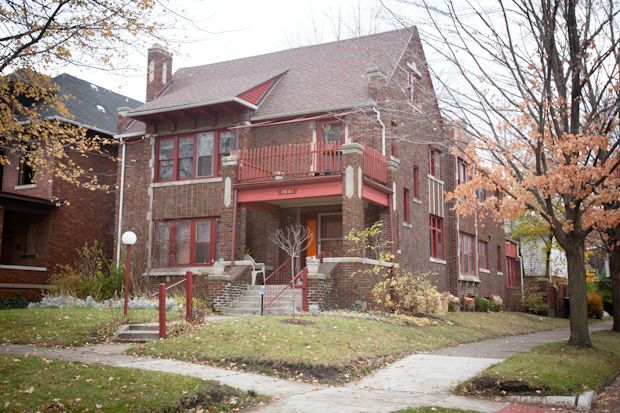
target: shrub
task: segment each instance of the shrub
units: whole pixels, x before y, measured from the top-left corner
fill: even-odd
[[[603,301],[601,296],[596,292],[590,292],[587,297],[587,302],[588,318],[594,318],[601,319],[603,312]]]
[[[375,301],[381,302],[381,297],[385,297],[385,302],[393,308],[396,313],[403,314],[414,314],[422,312],[431,313],[436,313],[439,309],[439,293],[432,282],[433,273],[418,273],[414,274],[397,269],[395,278],[389,277],[375,286],[372,294],[376,296]]]
[[[456,307],[458,307],[460,310],[462,307],[462,305],[460,301],[456,301],[450,300],[448,304],[448,311],[450,312],[454,312]]]
[[[73,267],[68,265],[62,266],[57,266],[50,278],[50,284],[53,294],[60,295],[71,295],[83,299],[91,295],[96,299],[110,299],[117,292],[122,290],[124,278],[124,266],[105,258],[103,251],[99,243],[95,241],[93,245],[89,247],[87,242],[78,252],[78,258],[75,262]]]
[[[519,291],[517,295],[517,302],[522,304],[520,306],[520,311],[527,312],[531,312],[534,314],[540,314],[544,313],[548,310],[548,306],[546,303],[545,294],[539,290],[538,285],[534,282],[529,282],[525,284],[523,294]]]
[[[20,291],[7,298],[0,301],[0,310],[11,309],[27,308],[30,303],[21,296],[22,291]]]
[[[491,307],[492,303],[488,300],[482,297],[474,297],[475,309],[475,311],[480,312],[487,312]]]

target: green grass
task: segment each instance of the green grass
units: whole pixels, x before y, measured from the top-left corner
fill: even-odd
[[[92,364],[75,363],[32,356],[0,355],[0,405],[8,412],[60,411],[83,412],[161,412],[182,411],[186,408],[196,407],[208,411],[227,411],[265,401],[267,397],[251,392],[244,392],[216,381],[207,380],[167,373],[162,373]]]
[[[426,406],[427,407],[416,408],[412,408],[401,410],[396,411],[392,413],[480,413],[476,411],[468,410],[454,409],[450,408]]]
[[[24,309],[4,310],[0,311],[0,342],[8,344],[33,344],[41,346],[78,346],[90,343],[98,343],[116,331],[119,325],[129,323],[138,323],[158,320],[158,311],[152,310],[128,310],[128,320],[124,320],[123,309],[109,309],[75,308],[67,309],[47,308],[45,309]],[[168,313],[167,318],[178,319],[179,315]]]
[[[414,352],[425,351],[514,334],[527,333],[569,325],[567,320],[551,319],[519,313],[464,313],[448,315],[448,319],[453,325],[421,327],[411,327],[388,323],[374,322],[369,320],[339,317],[301,317],[314,323],[306,326],[282,323],[280,317],[223,319],[214,320],[178,337],[133,348],[127,353],[144,356],[149,355],[210,364],[235,370],[246,370],[309,381],[338,382],[347,381]]]
[[[473,394],[485,394],[492,393],[502,395],[502,391],[510,388],[510,382],[528,385],[531,390],[522,393],[537,395],[555,395],[568,396],[577,395],[584,391],[599,389],[602,383],[615,373],[620,367],[620,333],[609,331],[602,331],[591,334],[591,338],[594,348],[588,349],[579,349],[569,346],[564,343],[547,343],[535,347],[531,352],[516,354],[508,358],[505,362],[492,366],[476,377],[490,377],[502,383],[501,388],[493,388],[489,391],[484,391],[471,380],[457,387],[457,392]]]

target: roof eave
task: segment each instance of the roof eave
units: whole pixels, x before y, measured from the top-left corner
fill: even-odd
[[[130,118],[138,118],[138,117],[151,115],[175,111],[213,105],[225,103],[234,102],[246,107],[251,110],[256,110],[259,108],[257,106],[237,97],[233,97],[229,98],[226,98],[209,101],[199,102],[190,104],[168,107],[156,109],[134,112],[129,112],[126,116]]]
[[[281,113],[270,115],[254,117],[250,118],[250,122],[256,122],[266,120],[281,118],[285,118],[308,115],[309,114],[328,112],[333,112],[348,109],[363,107],[369,107],[373,106],[376,102],[370,101],[364,103],[355,105],[345,105],[333,107],[311,109],[303,111],[285,113]]]

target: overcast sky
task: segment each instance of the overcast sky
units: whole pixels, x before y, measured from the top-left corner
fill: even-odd
[[[182,44],[171,44],[175,52],[173,58],[173,72],[182,67],[195,66],[273,52],[308,43],[311,39],[313,43],[333,41],[335,30],[332,25],[340,11],[344,24],[340,31],[346,35],[348,24],[354,20],[353,15],[359,11],[363,16],[362,21],[363,31],[384,31],[393,28],[395,23],[375,18],[377,10],[381,9],[377,0],[253,0],[180,0],[173,3],[187,10],[191,10],[190,14],[206,30],[215,34],[209,35],[207,40]],[[64,70],[78,77],[141,101],[145,100],[146,72],[146,50],[139,50],[132,53],[131,61],[126,63],[132,70],[119,73],[95,71],[73,68],[64,68]],[[189,29],[180,34],[190,39],[205,38],[207,33]],[[331,20],[325,16],[334,16]]]

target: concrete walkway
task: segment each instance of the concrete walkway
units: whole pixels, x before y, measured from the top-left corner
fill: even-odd
[[[334,412],[350,413],[367,412],[391,412],[402,408],[432,405],[495,413],[507,407],[510,403],[451,395],[450,391],[455,385],[477,374],[491,365],[502,361],[514,353],[528,351],[535,346],[544,342],[568,340],[569,328],[555,330],[461,345],[425,354],[412,355],[360,380],[341,387],[331,387],[315,385],[261,375],[234,371],[172,360],[128,356],[120,354],[131,346],[123,344],[110,344],[71,348],[45,348],[21,345],[0,345],[0,353],[25,355],[25,354],[90,363],[96,363],[184,374],[196,377],[217,380],[226,384],[246,390],[253,389],[261,393],[276,396],[277,400],[265,406],[259,406],[243,410],[249,412],[289,413]],[[590,325],[590,331],[611,329],[611,322]]]

